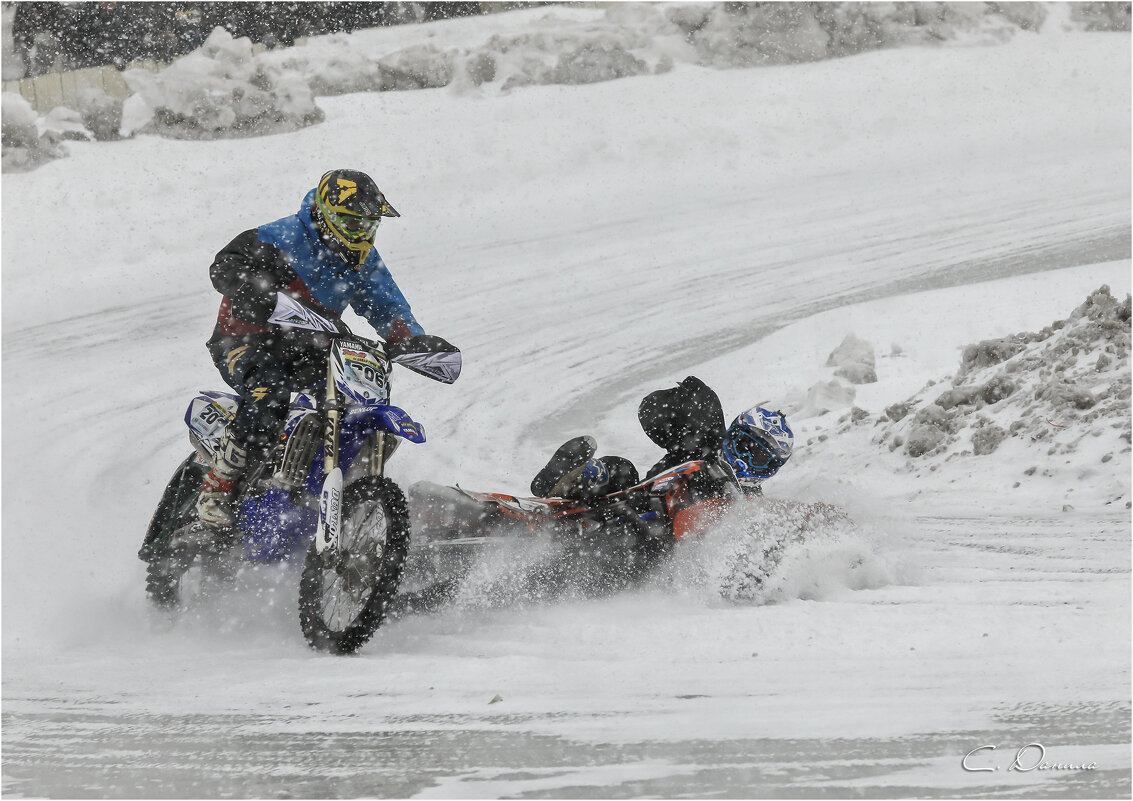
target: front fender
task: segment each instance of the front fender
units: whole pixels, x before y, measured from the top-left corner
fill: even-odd
[[[349,434],[356,435],[361,442],[377,431],[388,431],[417,444],[425,442],[424,426],[414,421],[403,409],[388,405],[351,406],[343,417],[340,436],[344,438]]]
[[[425,433],[422,425],[413,421],[407,413],[398,407],[377,404],[351,407],[345,412],[340,426],[339,441],[339,461],[345,471],[353,462],[366,440],[379,431],[389,432],[417,444],[425,442]]]
[[[415,443],[423,443],[425,439],[423,426],[413,420],[400,408],[387,405],[369,404],[349,407],[343,414],[339,428],[339,464],[345,473],[354,462],[366,440],[378,432],[389,432]],[[318,497],[324,479],[323,468],[324,448],[320,447],[312,464],[305,486],[307,492]]]

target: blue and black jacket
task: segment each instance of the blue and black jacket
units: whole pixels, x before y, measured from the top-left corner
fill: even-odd
[[[323,239],[311,216],[316,190],[308,192],[298,213],[240,234],[216,255],[209,273],[214,287],[224,296],[208,346],[215,362],[221,365],[227,352],[246,343],[291,359],[302,349],[304,333],[284,334],[266,325],[275,308],[277,292],[283,291],[303,300],[329,319],[338,322],[347,305],[369,322],[384,339],[397,340],[425,333],[376,249],[372,248],[358,269],[351,268]]]

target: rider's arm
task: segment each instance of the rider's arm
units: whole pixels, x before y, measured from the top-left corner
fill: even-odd
[[[353,309],[368,322],[387,341],[393,342],[424,334],[424,330],[416,320],[407,301],[380,257],[375,255],[363,268],[365,272],[362,290],[355,297],[352,302]]]
[[[252,229],[239,235],[217,254],[210,269],[210,277],[214,287],[231,301],[234,316],[249,323],[264,324],[275,309],[276,293],[298,279],[283,253],[276,246],[260,241],[256,230]]]

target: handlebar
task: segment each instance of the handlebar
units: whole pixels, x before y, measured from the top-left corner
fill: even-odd
[[[461,352],[446,340],[438,336],[422,334],[403,341],[383,344],[384,350],[391,361],[433,379],[446,383],[453,383],[459,376],[462,366]],[[343,321],[330,321],[318,311],[301,301],[283,292],[278,292],[275,308],[268,322],[287,328],[297,328],[311,331],[330,340],[351,338],[375,347],[378,343],[352,333]]]

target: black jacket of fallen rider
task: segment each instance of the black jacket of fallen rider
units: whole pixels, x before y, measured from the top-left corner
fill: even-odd
[[[726,431],[721,403],[716,393],[702,381],[694,376],[688,376],[674,388],[658,390],[646,396],[639,405],[638,419],[648,437],[667,452],[648,472],[646,479],[686,462],[696,460],[714,460],[718,457]]]

